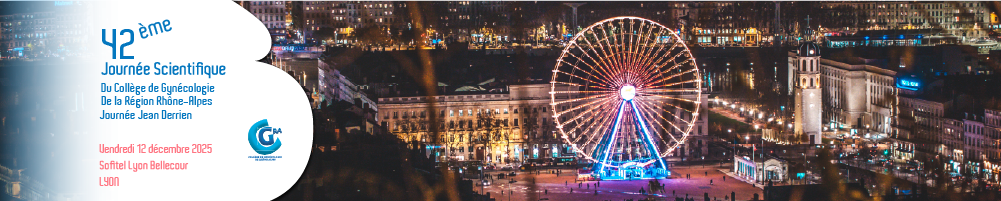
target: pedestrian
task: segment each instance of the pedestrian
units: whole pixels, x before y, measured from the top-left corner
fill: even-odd
[[[644,193],[644,189],[642,186],[641,189],[640,188],[639,193],[644,194],[647,194],[645,193]]]
[[[594,190],[594,195],[598,195],[598,191],[596,190]]]
[[[725,174],[723,177],[723,181],[725,182],[726,178]]]
[[[596,186],[597,187],[595,188],[600,187],[600,181],[597,181]]]
[[[568,184],[568,181],[565,180],[565,186],[569,185]]]
[[[708,172],[706,170],[705,175],[706,176],[708,176]]]
[[[675,197],[676,195],[676,190],[672,190],[672,193]]]
[[[713,181],[714,180],[710,179],[710,185],[713,185]]]
[[[570,193],[573,193],[573,189],[571,187],[570,189]]]
[[[591,188],[590,187],[590,184],[587,184],[587,189]]]
[[[578,188],[582,188],[582,183],[577,183],[579,184]]]
[[[548,189],[545,189],[545,194],[548,194]]]

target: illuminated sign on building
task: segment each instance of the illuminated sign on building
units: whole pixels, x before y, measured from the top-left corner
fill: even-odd
[[[897,87],[900,88],[912,90],[918,90],[920,87],[920,82],[916,81],[918,80],[898,79],[897,83]]]

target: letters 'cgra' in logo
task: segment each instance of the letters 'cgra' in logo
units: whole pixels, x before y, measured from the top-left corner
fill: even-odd
[[[267,119],[264,119],[257,122],[252,125],[248,132],[248,140],[252,148],[259,154],[264,155],[268,155],[274,152],[279,149],[281,145],[280,141],[276,135],[281,133],[281,128],[276,128],[270,127],[268,124]]]

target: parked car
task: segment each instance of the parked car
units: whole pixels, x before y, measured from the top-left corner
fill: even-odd
[[[516,176],[517,175],[516,172],[513,171],[509,173],[508,176]]]

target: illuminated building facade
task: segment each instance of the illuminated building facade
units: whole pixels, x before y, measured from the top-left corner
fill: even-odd
[[[435,111],[428,111],[428,97],[423,96],[379,98],[378,105],[381,124],[392,134],[407,142],[415,142],[426,143],[438,148],[438,160],[476,160],[492,162],[512,162],[532,158],[547,158],[574,155],[567,145],[558,140],[553,128],[552,113],[549,103],[549,84],[535,84],[533,85],[511,85],[509,93],[489,93],[454,95],[440,95],[431,97],[436,104]],[[434,133],[429,126],[433,126],[430,117],[437,114],[439,136],[430,136]],[[438,142],[432,142],[435,137]]]
[[[262,22],[262,23],[268,30],[272,38],[272,42],[275,43],[290,40],[288,30],[286,29],[291,21],[290,14],[285,1],[246,1],[244,2],[240,2],[244,8],[248,10],[253,15]]]
[[[83,22],[84,18],[80,17],[78,12],[70,12],[74,9],[78,9],[83,6],[80,2],[56,2],[55,7],[43,11],[0,15],[0,53],[0,59],[15,59],[49,57],[78,56],[87,52],[83,47],[85,36],[83,31],[88,24]]]
[[[962,1],[958,2],[824,2],[825,6],[829,7],[848,6],[859,12],[863,12],[868,18],[866,22],[873,25],[872,27],[859,27],[866,30],[911,29],[928,29],[936,27],[941,27],[945,29],[944,33],[958,37],[963,41],[988,36],[987,30],[979,29],[990,25],[990,12],[987,6],[987,2]]]
[[[52,192],[47,187],[28,175],[24,174],[24,169],[13,169],[6,166],[0,165],[0,183],[2,181],[5,198],[12,198],[12,200],[22,201],[36,201],[59,200],[64,200],[67,199]]]
[[[390,133],[407,142],[418,142],[431,144],[438,148],[439,160],[475,160],[506,163],[538,158],[573,157],[575,153],[570,146],[560,139],[555,128],[549,97],[550,84],[508,85],[509,91],[498,93],[475,93],[456,95],[439,95],[434,97],[437,111],[429,112],[427,96],[403,97],[378,98],[378,118],[381,124]],[[708,129],[708,115],[700,115],[695,121],[688,140],[672,152],[671,156],[690,161],[708,155],[709,148]],[[430,115],[439,115],[437,142],[433,142],[432,132],[428,127],[430,123]],[[707,110],[708,94],[703,93],[701,98],[703,110]],[[487,120],[495,121],[494,125],[483,124]],[[678,118],[676,123],[691,121]],[[569,97],[557,97],[561,100]]]
[[[965,163],[968,172],[985,179],[988,183],[995,184],[1001,183],[1001,110],[986,108],[983,115],[975,114],[968,114],[964,120],[964,124],[963,128],[965,132],[963,137],[964,147],[964,152],[967,159]]]
[[[789,86],[800,86],[791,89],[790,93],[795,93],[797,108],[796,113],[797,121],[796,134],[806,133],[810,131],[846,131],[851,135],[855,135],[859,137],[880,138],[892,135],[895,131],[893,127],[898,111],[896,107],[898,90],[896,84],[897,71],[864,64],[863,62],[849,61],[844,62],[820,58],[819,53],[813,57],[802,56],[803,52],[811,49],[801,47],[799,55],[790,53],[789,62]],[[821,115],[815,124],[809,115],[809,111],[800,108],[809,108],[809,104],[814,104]],[[817,79],[815,86],[811,84],[812,79]],[[801,124],[799,118],[810,124]],[[814,93],[815,99],[810,97],[810,92]],[[816,67],[810,65],[815,61]]]
[[[375,25],[384,26],[396,21],[396,15],[395,10],[397,5],[389,1],[333,1],[329,2],[319,2],[314,6],[307,6],[309,10],[316,10],[315,13],[321,13],[330,12],[329,18],[334,26],[339,28],[344,27],[357,28],[361,28],[368,25]],[[328,17],[321,14],[317,14],[317,18],[321,18]],[[321,21],[315,23],[320,24],[326,23]]]

